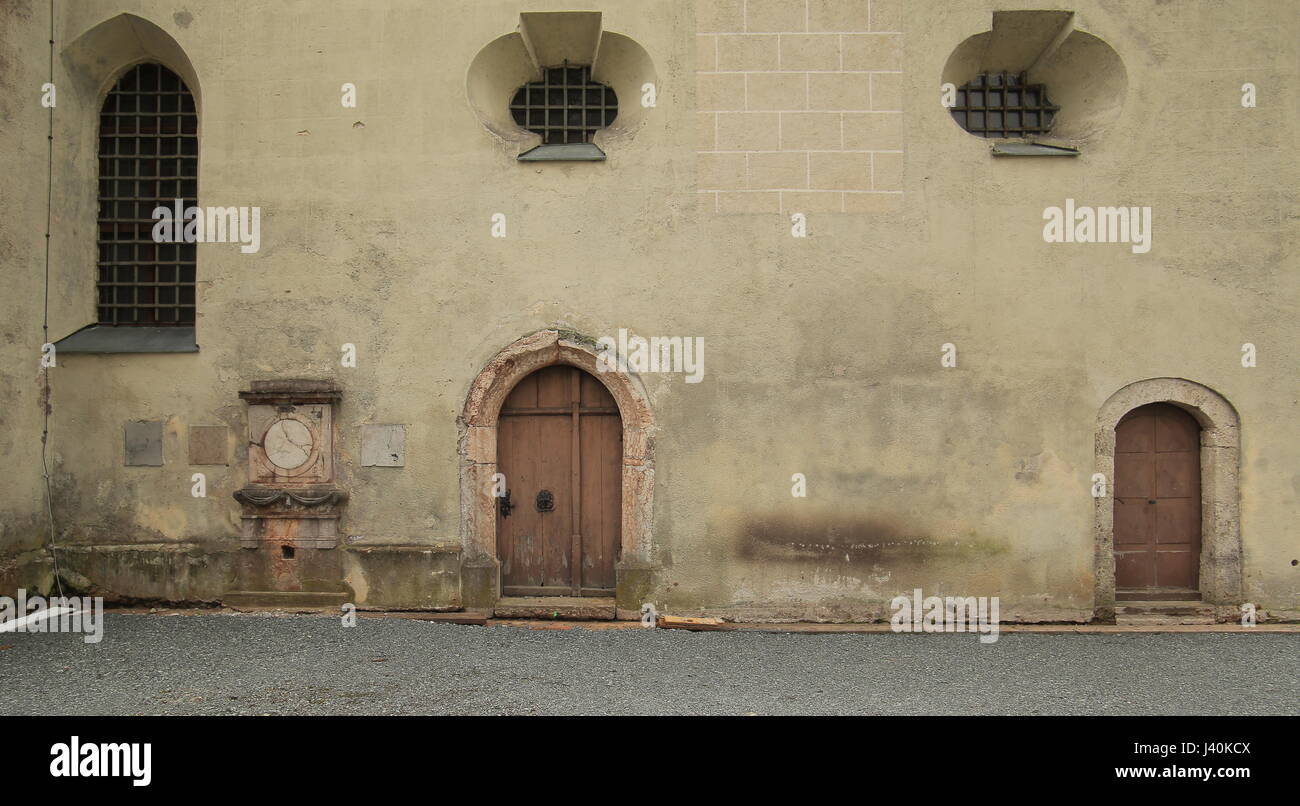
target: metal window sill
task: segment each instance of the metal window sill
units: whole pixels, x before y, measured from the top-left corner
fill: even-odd
[[[572,144],[562,144],[540,145],[521,154],[516,159],[521,162],[544,161],[602,161],[606,159],[605,153],[593,143],[574,143]]]
[[[53,343],[58,353],[195,353],[200,349],[195,341],[195,328],[191,326],[163,327],[89,325]]]
[[[992,155],[997,156],[1055,156],[1074,157],[1079,156],[1080,151],[1074,148],[1037,143],[1011,142],[997,142],[992,147]]]

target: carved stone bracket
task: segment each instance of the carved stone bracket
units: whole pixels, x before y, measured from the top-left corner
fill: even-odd
[[[338,514],[336,505],[347,500],[347,492],[335,487],[279,488],[261,485],[250,485],[233,493],[236,500],[262,517],[332,517]]]

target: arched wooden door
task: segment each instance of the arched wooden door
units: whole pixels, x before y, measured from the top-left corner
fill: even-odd
[[[596,378],[573,366],[558,365],[542,368],[521,380],[504,402],[498,425],[498,471],[504,475],[508,496],[498,499],[497,538],[504,596],[610,596],[615,590],[615,568],[620,544],[622,464],[622,422],[614,398]]]
[[[1129,411],[1116,427],[1114,518],[1114,544],[1117,599],[1198,599],[1201,531],[1200,426],[1183,408],[1158,402]]]

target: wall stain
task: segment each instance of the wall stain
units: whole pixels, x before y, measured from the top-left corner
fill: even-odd
[[[841,561],[857,564],[909,564],[943,558],[988,556],[1007,552],[1006,543],[974,535],[960,536],[935,536],[920,528],[908,525],[904,520],[885,517],[850,517],[773,515],[752,518],[740,524],[736,534],[740,557],[752,560],[782,559],[823,564],[829,561]]]

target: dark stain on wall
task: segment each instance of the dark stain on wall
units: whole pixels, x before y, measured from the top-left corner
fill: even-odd
[[[782,514],[755,517],[742,523],[738,530],[739,557],[751,560],[786,560],[815,562],[820,564],[846,561],[853,564],[914,564],[936,559],[964,556],[986,556],[1006,551],[1004,545],[975,536],[935,536],[922,528],[910,527],[905,520],[883,516],[859,518],[821,515],[793,516]]]

